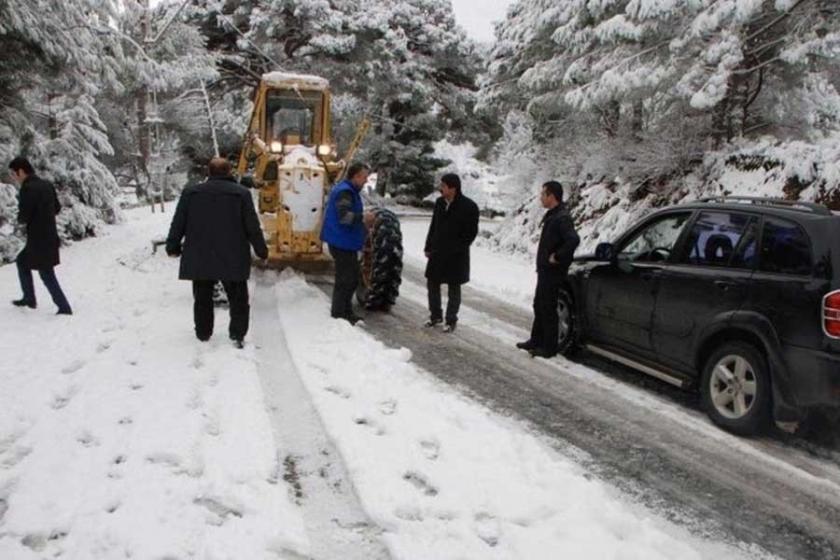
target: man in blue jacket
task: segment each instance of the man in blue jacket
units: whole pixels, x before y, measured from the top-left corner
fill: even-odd
[[[355,325],[361,318],[353,313],[352,298],[358,285],[360,271],[358,253],[363,248],[367,233],[367,227],[371,225],[375,218],[372,212],[365,213],[360,192],[367,181],[370,169],[365,163],[353,163],[348,170],[347,178],[333,187],[327,202],[321,234],[321,240],[327,243],[330,252],[335,262],[335,282],[332,296],[331,317],[345,320]]]

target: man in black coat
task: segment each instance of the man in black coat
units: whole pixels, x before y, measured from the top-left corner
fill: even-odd
[[[9,164],[10,174],[13,180],[21,185],[20,191],[18,221],[26,227],[26,243],[16,260],[23,297],[12,302],[15,306],[22,307],[36,308],[37,304],[32,275],[32,270],[37,270],[58,309],[57,315],[72,315],[72,310],[55,276],[54,267],[60,263],[59,252],[60,241],[57,231],[56,216],[60,210],[60,206],[55,189],[51,183],[38,177],[35,173],[29,161],[21,157],[17,157]]]
[[[433,216],[426,239],[424,252],[428,260],[425,275],[427,279],[428,298],[430,318],[424,326],[433,327],[444,321],[441,303],[441,284],[448,284],[448,299],[445,318],[444,332],[452,332],[456,327],[461,298],[461,285],[469,281],[470,267],[470,246],[478,234],[479,212],[477,205],[473,201],[462,194],[460,178],[455,174],[447,174],[442,177],[439,189],[442,196],[436,200]]]
[[[541,192],[541,204],[548,209],[541,222],[542,229],[537,252],[537,285],[533,304],[534,318],[529,341],[517,343],[517,347],[528,351],[534,356],[549,358],[557,355],[559,330],[558,303],[560,287],[567,274],[580,240],[571,217],[563,202],[563,188],[559,182],[549,181],[543,185]]]
[[[212,336],[214,323],[213,288],[217,281],[221,281],[228,296],[230,312],[229,336],[240,349],[249,326],[249,297],[247,283],[250,275],[251,261],[250,244],[259,258],[268,258],[268,251],[250,192],[232,178],[230,161],[216,156],[209,163],[209,181],[188,187],[181,194],[166,242],[166,251],[171,256],[181,256],[179,279],[193,281],[195,334],[199,340],[206,341]]]

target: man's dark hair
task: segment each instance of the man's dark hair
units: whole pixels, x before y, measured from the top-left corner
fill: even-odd
[[[230,162],[228,159],[221,157],[213,157],[210,161],[208,167],[208,172],[210,177],[223,177],[230,176],[232,172],[232,167]]]
[[[441,182],[445,184],[450,188],[454,188],[459,194],[461,190],[461,181],[458,175],[453,173],[449,173],[445,174],[441,177]]]
[[[543,188],[551,195],[556,199],[558,203],[563,203],[563,188],[562,184],[556,181],[549,181],[543,184]]]
[[[370,171],[370,167],[366,163],[358,162],[354,162],[348,167],[347,178],[351,179],[359,173],[363,171]]]
[[[26,158],[18,156],[20,157],[16,157],[10,162],[9,167],[13,171],[22,171],[28,175],[34,175],[34,170],[30,162]]]

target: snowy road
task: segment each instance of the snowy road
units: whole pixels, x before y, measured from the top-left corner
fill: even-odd
[[[840,558],[840,470],[835,452],[825,452],[827,459],[772,439],[743,440],[729,435],[712,426],[696,406],[690,393],[669,389],[655,381],[588,359],[588,364],[604,367],[612,376],[566,360],[535,360],[512,348],[515,341],[526,339],[531,315],[519,305],[512,305],[477,290],[465,288],[459,329],[454,336],[418,327],[426,318],[425,283],[419,261],[411,253],[417,249],[418,224],[407,223],[406,240],[407,255],[400,300],[389,315],[369,315],[366,329],[391,346],[411,348],[417,364],[494,408],[528,420],[538,429],[579,455],[589,470],[698,531],[729,539],[754,543],[784,558]]]
[[[799,558],[837,556],[838,469],[777,442],[742,442],[719,431],[683,402],[572,363],[536,361],[509,349],[529,320],[513,290],[507,303],[468,289],[461,327],[453,338],[421,329],[425,294],[417,269],[408,268],[402,296],[392,315],[370,317],[367,331],[330,318],[325,293],[295,274],[257,273],[252,284],[252,328],[245,350],[236,350],[227,339],[223,310],[210,343],[197,342],[192,332],[190,285],[176,280],[178,261],[151,252],[150,240],[165,231],[170,216],[129,211],[126,222],[65,250],[59,274],[77,313],[57,318],[44,298],[35,311],[1,306],[0,373],[0,557],[4,560],[80,559],[321,560],[385,559],[400,560],[554,560],[558,558],[596,558],[629,560]],[[15,297],[18,283],[13,267],[0,267],[0,292]],[[495,256],[477,251],[476,269],[494,265]],[[526,274],[510,267],[505,291]]]

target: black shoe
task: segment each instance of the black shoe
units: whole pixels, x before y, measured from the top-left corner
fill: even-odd
[[[73,315],[73,313],[71,309],[59,309],[56,313],[56,315]]]
[[[557,351],[551,352],[543,348],[534,348],[528,351],[532,357],[551,358],[555,357],[557,355]]]
[[[432,328],[435,327],[443,322],[441,319],[429,319],[424,323],[424,327],[428,328]]]
[[[457,323],[454,322],[450,323],[446,323],[442,330],[445,333],[449,333],[453,332],[456,328],[456,324]]]
[[[522,342],[520,342],[516,343],[516,348],[528,351],[535,349],[536,347],[535,343],[533,342],[529,339],[529,340]]]
[[[14,300],[11,302],[14,306],[21,307],[28,307],[34,309],[36,308],[36,303],[23,299],[17,299],[19,300]]]
[[[355,326],[357,325],[362,326],[366,323],[364,323],[364,318],[360,316],[353,314],[346,318],[347,321],[351,323],[351,325]]]
[[[239,349],[243,349],[244,347],[244,340],[242,339],[232,339],[235,348]]]
[[[206,342],[209,341],[209,340],[212,335],[204,335],[196,334],[197,339],[202,342]]]

